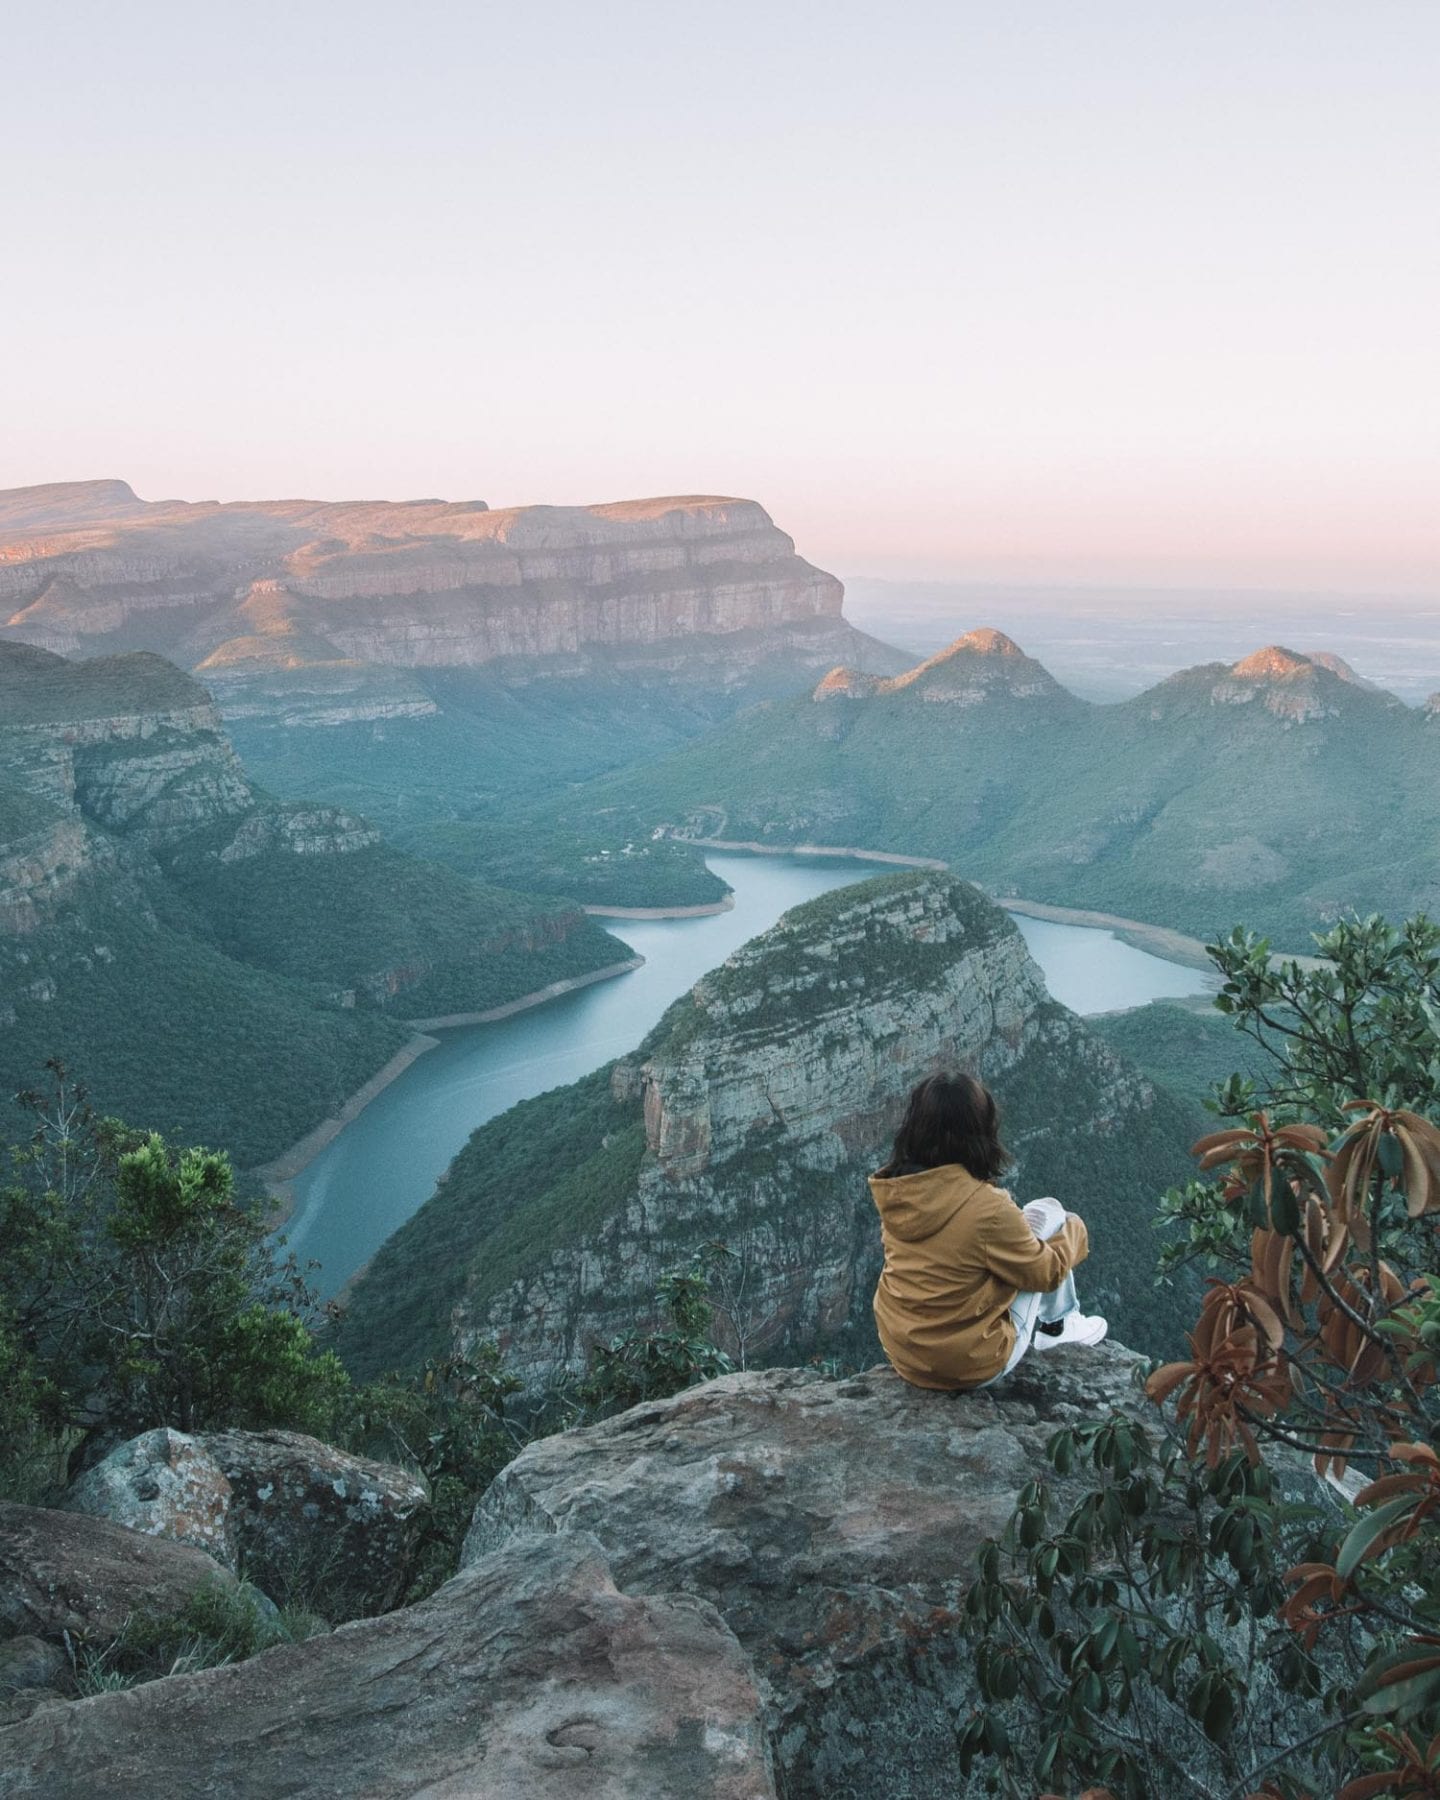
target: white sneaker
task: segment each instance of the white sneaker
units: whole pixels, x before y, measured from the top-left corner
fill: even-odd
[[[1038,1328],[1032,1337],[1031,1349],[1038,1351],[1051,1350],[1068,1345],[1093,1346],[1101,1342],[1108,1334],[1108,1321],[1099,1315],[1087,1316],[1077,1310],[1063,1316],[1063,1330],[1056,1334],[1049,1334]]]

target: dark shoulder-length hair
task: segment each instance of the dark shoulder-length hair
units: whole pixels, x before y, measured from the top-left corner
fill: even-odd
[[[950,1164],[961,1164],[976,1180],[995,1182],[1013,1160],[1000,1139],[1000,1114],[994,1098],[980,1080],[966,1073],[937,1073],[922,1081],[911,1093],[902,1122],[894,1138],[891,1158],[878,1173],[883,1176],[896,1176]]]

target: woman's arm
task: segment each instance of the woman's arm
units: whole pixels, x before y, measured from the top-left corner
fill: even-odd
[[[989,1271],[1020,1292],[1051,1292],[1059,1286],[1069,1272],[1088,1255],[1088,1234],[1082,1219],[1068,1212],[1064,1224],[1054,1237],[1042,1242],[1035,1236],[1019,1207],[1007,1198],[995,1207],[985,1223],[980,1246],[982,1258]]]

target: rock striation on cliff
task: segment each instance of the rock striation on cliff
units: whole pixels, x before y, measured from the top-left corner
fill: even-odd
[[[841,614],[842,584],[798,555],[793,542],[753,500],[686,495],[584,507],[531,506],[491,511],[483,502],[141,502],[123,482],[100,482],[0,491],[0,637],[68,655],[143,650],[161,653],[204,679],[254,777],[281,798],[351,807],[457,871],[501,885],[612,904],[667,904],[719,897],[694,859],[652,860],[650,891],[637,894],[632,874],[580,867],[588,826],[553,846],[515,822],[521,812],[576,783],[685,743],[743,707],[805,691],[836,662],[894,675],[908,658],[851,627]]]
[[[346,807],[276,801],[250,781],[202,684],[155,654],[136,651],[75,662],[31,645],[0,641],[0,1114],[18,1091],[35,1086],[47,1058],[61,1057],[103,1105],[139,1124],[192,1131],[248,1160],[265,1161],[339,1106],[406,1042],[400,1019],[485,1009],[625,961],[628,951],[571,904],[486,886],[393,849],[366,819]]]
[[[8,1800],[85,1800],[101,1786],[118,1800],[184,1790],[251,1800],[442,1795],[464,1800],[848,1800],[958,1800],[984,1786],[959,1774],[955,1741],[976,1700],[961,1607],[981,1540],[1001,1530],[1024,1483],[1051,1475],[1043,1444],[1059,1426],[1138,1408],[1134,1356],[1113,1344],[1091,1352],[1057,1352],[986,1393],[953,1397],[908,1389],[886,1369],[841,1379],[795,1368],[736,1374],[590,1427],[532,1443],[492,1486],[478,1506],[459,1575],[425,1602],[240,1664],[43,1710],[0,1730],[0,1793]]]
[[[1017,1191],[1058,1193],[1090,1218],[1096,1251],[1084,1275],[1087,1296],[1146,1341],[1163,1337],[1149,1279],[1137,1273],[1129,1242],[1148,1220],[1155,1193],[1182,1175],[1190,1122],[1050,997],[1014,923],[969,883],[942,873],[886,875],[796,908],[680,999],[637,1051],[568,1090],[527,1103],[476,1132],[427,1206],[384,1247],[355,1285],[338,1342],[351,1365],[367,1373],[496,1338],[513,1369],[539,1387],[584,1364],[589,1347],[653,1318],[660,1277],[718,1242],[727,1248],[712,1274],[722,1340],[739,1357],[809,1352],[829,1338],[872,1344],[869,1308],[880,1257],[878,1226],[864,1177],[882,1161],[910,1088],[937,1067],[978,1069],[1010,1108]]]
[[[414,667],[473,666],[501,659],[572,655],[591,646],[634,646],[839,622],[841,583],[796,556],[793,542],[753,500],[685,495],[585,507],[529,506],[492,511],[480,502],[141,503],[120,483],[0,492],[0,616],[9,632],[67,655],[85,646],[158,648],[186,663],[234,671],[343,660]]]

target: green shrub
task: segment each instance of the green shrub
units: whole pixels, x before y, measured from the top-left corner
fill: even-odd
[[[233,1587],[217,1581],[198,1588],[178,1611],[168,1613],[140,1611],[130,1615],[116,1640],[98,1651],[80,1645],[76,1658],[76,1684],[82,1697],[134,1686],[172,1675],[187,1674],[240,1662],[275,1646],[305,1641],[330,1629],[324,1620],[312,1614],[277,1609],[257,1590],[243,1582]]]
[[[47,1439],[57,1458],[63,1445],[108,1441],[164,1424],[188,1432],[210,1428],[283,1426],[323,1432],[338,1415],[350,1383],[336,1356],[314,1344],[309,1298],[293,1263],[278,1267],[270,1247],[265,1212],[238,1202],[227,1158],[200,1148],[174,1149],[156,1134],[136,1133],[114,1120],[98,1120],[57,1064],[48,1093],[29,1097],[33,1135],[13,1152],[12,1178],[0,1191],[0,1413],[11,1425],[8,1479],[14,1482],[38,1443]]]
[[[1375,918],[1347,923],[1319,941],[1326,965],[1270,967],[1265,945],[1241,931],[1210,951],[1225,978],[1220,1007],[1274,1058],[1265,1082],[1233,1079],[1217,1104],[1234,1122],[1197,1143],[1202,1178],[1167,1198],[1165,1216],[1189,1228],[1168,1265],[1203,1258],[1222,1271],[1208,1287],[1184,1358],[1151,1373],[1152,1418],[1096,1420],[1056,1432],[1047,1449],[1067,1496],[1043,1482],[1028,1485],[1003,1536],[985,1547],[966,1605],[982,1702],[960,1732],[961,1762],[984,1761],[990,1791],[1016,1797],[1086,1786],[1134,1800],[1165,1794],[1280,1800],[1440,1793],[1440,1129],[1432,1119],[1440,1096],[1440,929],[1421,916],[1396,929]]]

